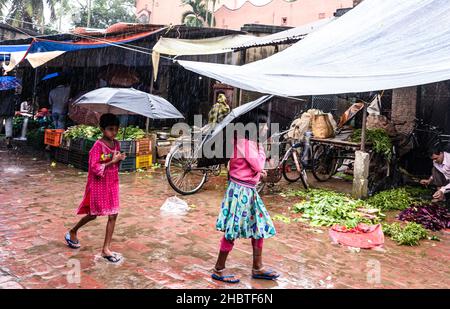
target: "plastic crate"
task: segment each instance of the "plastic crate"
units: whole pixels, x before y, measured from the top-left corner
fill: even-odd
[[[146,169],[152,166],[152,155],[150,154],[146,154],[148,155],[140,155],[136,156],[136,169]]]
[[[136,142],[134,141],[118,141],[120,142],[120,146],[121,152],[125,152],[128,155],[135,155],[136,151]]]
[[[64,132],[64,129],[45,129],[44,140],[44,144],[56,147],[59,147],[61,144],[62,140],[62,136]]]
[[[54,157],[56,161],[64,164],[68,164],[69,162],[69,150],[62,148],[56,148],[55,151]]]
[[[70,144],[69,149],[74,152],[83,152],[83,150],[85,139],[81,138],[75,138],[77,139],[72,139],[70,140]]]
[[[152,154],[152,142],[150,138],[144,138],[136,141],[136,155],[145,155]]]
[[[126,156],[128,157],[124,160],[120,162],[119,171],[120,172],[128,172],[135,171],[136,169],[136,157],[134,156]]]
[[[69,151],[69,161],[68,163],[72,165],[76,168],[81,169],[85,171],[88,171],[89,161],[89,156],[87,153],[74,151]]]
[[[88,153],[90,151],[97,140],[91,139],[84,139],[83,148],[83,152],[87,152]]]

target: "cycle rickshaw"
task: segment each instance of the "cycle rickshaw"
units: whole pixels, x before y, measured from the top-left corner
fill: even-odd
[[[274,96],[264,96],[256,100],[233,109],[211,132],[206,131],[196,130],[187,135],[183,136],[178,139],[166,158],[165,167],[167,179],[171,187],[177,192],[184,195],[193,194],[199,191],[207,181],[210,176],[218,176],[221,171],[221,166],[227,163],[228,160],[226,154],[220,158],[209,158],[204,156],[204,149],[209,147],[217,141],[217,138],[222,139],[220,134],[227,126],[240,116],[268,102]],[[257,190],[261,191],[264,187],[266,183],[274,183],[281,180],[281,175],[290,182],[301,180],[304,187],[308,189],[306,174],[300,160],[299,150],[301,146],[300,142],[287,145],[283,144],[281,160],[276,166],[268,170],[268,176],[257,185]],[[284,135],[287,131],[277,134],[277,137]]]

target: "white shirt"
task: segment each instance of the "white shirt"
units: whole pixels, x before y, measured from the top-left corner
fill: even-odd
[[[446,152],[444,152],[444,159],[442,163],[443,164],[436,163],[438,162],[433,162],[434,167],[444,175],[447,180],[450,180],[450,153]],[[445,193],[446,190],[450,190],[450,183],[445,186],[441,187],[441,189],[440,190]]]

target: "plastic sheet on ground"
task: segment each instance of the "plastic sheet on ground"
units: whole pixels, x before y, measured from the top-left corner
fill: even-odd
[[[175,196],[174,196],[166,199],[166,200],[160,209],[163,213],[167,214],[178,215],[182,215],[186,213],[188,211],[189,207],[187,203],[183,200]]]
[[[382,246],[384,243],[384,235],[382,229],[381,224],[374,225],[358,224],[358,226],[354,228],[347,228],[343,226],[336,225],[330,228],[329,235],[333,243],[338,243],[345,246],[356,248],[370,249]]]

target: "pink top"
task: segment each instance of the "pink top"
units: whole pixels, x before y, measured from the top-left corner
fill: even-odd
[[[119,210],[119,181],[118,172],[120,163],[107,166],[104,164],[110,160],[114,151],[120,151],[120,143],[114,139],[114,148],[111,148],[102,141],[97,140],[89,153],[89,162],[88,179],[83,199],[77,211],[77,214],[88,214],[102,216],[117,214]]]
[[[263,146],[253,141],[242,138],[238,138],[234,146],[234,151],[230,161],[230,170],[229,172],[231,181],[235,182],[241,185],[249,187],[254,187],[259,181],[261,172],[264,168],[266,157]]]

